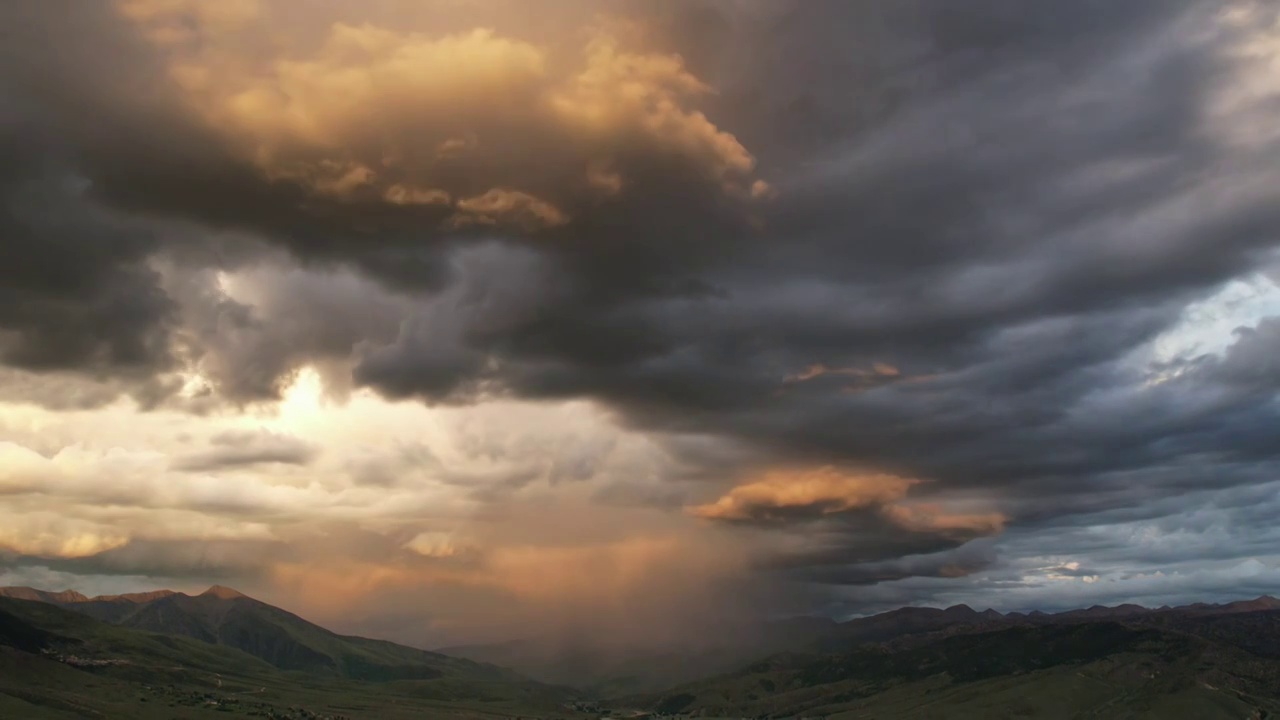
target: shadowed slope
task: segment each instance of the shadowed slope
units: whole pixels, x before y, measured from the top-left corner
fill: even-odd
[[[857,718],[1104,717],[1216,719],[1269,716],[1280,709],[1280,664],[1233,647],[1178,632],[1126,626],[1118,622],[1106,621],[1016,627],[941,638],[916,647],[866,645],[850,652],[828,655],[780,655],[728,675],[677,688],[657,697],[627,699],[622,704],[646,706],[658,712],[727,716],[812,716]]]
[[[48,593],[27,588],[4,588],[0,595],[42,601],[119,626],[168,635],[183,636],[240,650],[283,670],[337,675],[365,681],[422,680],[448,677],[489,682],[523,681],[522,677],[498,667],[411,648],[384,641],[338,635],[286,611],[254,599],[227,587],[215,586],[196,596],[168,591],[88,598],[78,593]]]

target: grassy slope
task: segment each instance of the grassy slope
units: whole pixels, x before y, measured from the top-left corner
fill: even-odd
[[[443,679],[457,682],[530,684],[528,679],[498,667],[403,646],[391,642],[339,635],[279,608],[242,596],[220,596],[209,593],[193,596],[173,592],[142,603],[118,598],[58,604],[61,608],[124,627],[175,636],[185,636],[209,643],[240,649],[280,669],[334,675],[360,680],[379,681]]]
[[[0,637],[37,638],[46,651],[60,656],[122,661],[112,666],[77,668],[36,652],[24,652],[0,643],[0,717],[31,718],[95,717],[178,718],[264,716],[269,709],[280,714],[288,707],[304,707],[316,715],[361,718],[455,717],[488,718],[519,716],[555,717],[564,695],[555,688],[500,680],[474,682],[448,677],[433,680],[374,683],[285,672],[235,649],[183,637],[164,636],[111,625],[44,603],[0,599]]]

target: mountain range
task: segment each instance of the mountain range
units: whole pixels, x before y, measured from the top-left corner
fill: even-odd
[[[944,609],[906,608],[842,623],[823,635],[798,641],[796,650],[779,653],[726,674],[689,683],[660,694],[628,698],[625,703],[648,706],[659,712],[722,716],[892,718],[1044,717],[1275,718],[1280,711],[1280,600],[1265,595],[1254,600],[1150,609],[1135,605],[1099,606],[1054,614],[979,612],[963,605]]]
[[[0,597],[43,602],[121,627],[161,634],[182,636],[239,650],[262,660],[278,669],[374,681],[401,680],[426,680],[451,676],[487,681],[518,681],[524,679],[502,668],[399,645],[387,641],[339,635],[281,609],[249,597],[230,588],[215,586],[196,596],[167,590],[91,597],[72,591],[50,592],[23,587],[0,588]]]
[[[780,653],[812,655],[843,652],[868,643],[889,643],[896,647],[931,642],[953,635],[975,634],[1022,626],[1051,625],[1111,621],[1149,628],[1190,632],[1220,639],[1262,652],[1280,652],[1280,633],[1263,634],[1267,641],[1259,641],[1249,625],[1260,618],[1255,612],[1280,611],[1280,600],[1266,595],[1255,600],[1151,609],[1137,605],[1099,606],[1050,614],[1043,612],[1018,612],[978,611],[962,604],[937,610],[932,607],[908,607],[839,623],[828,618],[797,618],[761,624],[751,632],[739,633],[693,651],[682,648],[653,649],[618,648],[581,639],[571,643],[552,635],[502,643],[439,648],[441,653],[508,667],[542,682],[572,685],[597,696],[636,696],[736,670],[754,660]]]
[[[198,595],[161,591],[96,597],[26,588],[0,588],[0,718],[117,717],[125,706],[137,718],[151,717],[134,706],[161,711],[156,717],[204,717],[209,710],[270,717],[581,717],[585,714],[877,718],[1055,717],[1280,718],[1280,600],[1267,596],[1240,602],[1148,609],[1135,605],[1099,606],[1053,614],[980,611],[961,605],[943,609],[910,607],[839,623],[818,617],[763,624],[735,641],[694,651],[678,648],[631,653],[545,638],[432,652],[381,641],[337,634],[231,589],[216,586]]]

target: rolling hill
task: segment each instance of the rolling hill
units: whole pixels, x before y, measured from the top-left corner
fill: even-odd
[[[405,718],[427,717],[504,718],[515,716],[553,717],[564,702],[575,697],[575,693],[521,679],[508,671],[380,642],[337,636],[303,639],[317,647],[347,654],[359,653],[370,663],[381,663],[380,677],[390,667],[392,678],[374,682],[324,669],[317,671],[287,670],[230,645],[178,634],[164,634],[108,623],[45,601],[0,598],[0,717],[39,720],[46,718],[181,718],[243,716],[286,718]],[[399,677],[396,663],[413,663],[411,677]],[[226,614],[239,612],[233,605]]]
[[[380,681],[449,678],[487,682],[523,682],[519,675],[495,666],[416,649],[381,640],[338,635],[286,611],[254,599],[229,588],[215,586],[197,596],[168,591],[88,598],[74,592],[50,593],[29,588],[2,588],[0,596],[40,601],[122,627],[174,636],[181,636],[242,651],[282,670],[339,676],[359,680]]]

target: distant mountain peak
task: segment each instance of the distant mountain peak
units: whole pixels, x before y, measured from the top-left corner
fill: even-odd
[[[1226,604],[1222,609],[1233,611],[1247,611],[1270,610],[1280,609],[1280,600],[1270,595],[1262,595],[1255,599],[1251,600],[1238,601]]]
[[[239,598],[247,598],[248,596],[234,589],[219,585],[214,585],[200,595],[215,597],[220,599],[229,600]]]
[[[17,599],[59,603],[68,603],[83,602],[89,600],[85,595],[73,590],[66,590],[59,592],[44,591],[28,587],[0,587],[0,597],[7,597]]]

